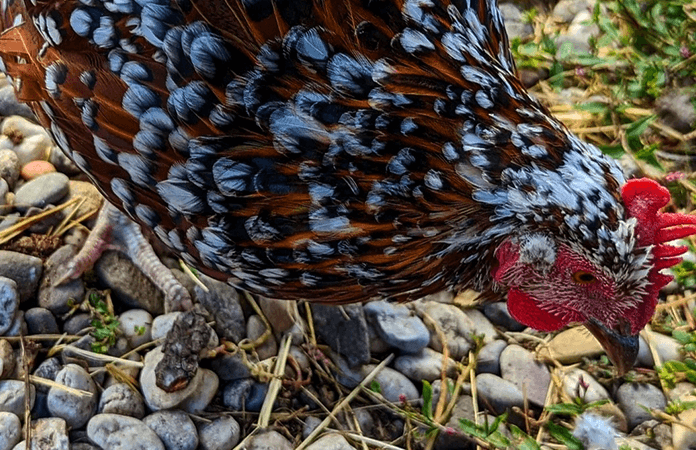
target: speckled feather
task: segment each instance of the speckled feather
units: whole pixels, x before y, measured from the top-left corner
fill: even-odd
[[[4,33],[1,50],[8,73],[20,80],[19,98],[30,103],[61,146],[115,205],[124,210],[187,261],[204,272],[248,290],[276,298],[348,302],[386,296],[406,301],[447,288],[473,287],[493,298],[494,251],[513,234],[546,233],[601,267],[628,292],[644,288],[650,248],[636,246],[635,219],[626,218],[620,187],[625,181],[617,163],[576,138],[524,89],[516,75],[500,13],[492,0],[394,0],[40,1],[10,6],[6,16],[21,15],[25,23]],[[16,63],[16,55],[31,64]]]

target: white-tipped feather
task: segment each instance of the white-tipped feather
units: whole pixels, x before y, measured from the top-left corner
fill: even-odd
[[[619,450],[615,440],[619,435],[613,426],[611,418],[607,418],[588,412],[579,416],[576,422],[576,427],[572,435],[582,442],[586,450]]]

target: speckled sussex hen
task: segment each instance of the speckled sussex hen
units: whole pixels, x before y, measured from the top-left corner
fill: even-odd
[[[583,322],[600,340],[621,372],[631,366],[637,350],[637,335],[654,313],[659,289],[671,279],[659,271],[677,263],[685,248],[668,246],[665,242],[696,233],[696,217],[657,212],[670,201],[668,190],[647,179],[626,181],[618,165],[594,147],[577,139],[527,92],[517,78],[500,12],[493,0],[89,0],[55,1],[27,0],[4,5],[5,22],[13,23],[0,40],[6,72],[16,81],[19,99],[29,103],[60,146],[113,203],[146,228],[189,263],[207,274],[268,297],[342,303],[382,297],[408,301],[446,288],[474,288],[490,299],[507,295],[509,312],[519,321],[538,330],[556,330],[571,322]]]

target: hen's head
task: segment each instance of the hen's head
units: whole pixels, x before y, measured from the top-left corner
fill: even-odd
[[[669,246],[666,242],[696,233],[696,216],[658,212],[670,201],[670,193],[651,179],[629,180],[622,189],[625,216],[614,230],[603,230],[603,239],[598,239],[597,249],[563,240],[548,232],[520,234],[505,241],[496,251],[497,267],[492,271],[495,281],[508,289],[508,309],[516,320],[537,330],[546,331],[556,330],[571,322],[582,322],[597,337],[620,372],[624,373],[632,367],[638,352],[638,334],[655,312],[659,290],[671,280],[671,276],[660,273],[661,269],[670,267],[681,261],[680,255],[686,251],[686,247]],[[611,263],[606,265],[607,240],[611,241]]]

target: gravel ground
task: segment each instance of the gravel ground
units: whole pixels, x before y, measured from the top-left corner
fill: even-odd
[[[668,404],[694,401],[694,385],[686,379],[660,380],[654,367],[683,359],[682,344],[659,332],[643,330],[637,367],[626,378],[615,378],[599,344],[582,326],[549,335],[525,328],[510,317],[503,303],[474,306],[475,293],[440,293],[403,306],[382,302],[336,307],[253,298],[205,276],[196,283],[171,256],[163,259],[194,299],[208,310],[200,366],[186,388],[169,394],[155,385],[155,368],[163,356],[160,343],[183,312],[164,314],[164,296],[118,249],[107,251],[84,277],[56,286],[53,280],[79,247],[102,201],[98,192],[56,148],[46,131],[33,123],[30,110],[14,101],[7,79],[0,83],[0,200],[0,338],[0,450],[22,449],[29,428],[33,449],[288,449],[429,448],[439,450],[473,448],[501,435],[516,439],[515,426],[527,432],[544,448],[563,448],[542,425],[552,418],[590,448],[692,448],[696,443],[696,411],[687,408],[676,416],[664,412]],[[583,50],[594,30],[586,22],[589,2],[563,0],[553,13],[571,26],[561,40]],[[680,316],[693,308],[693,299],[672,285],[661,313]],[[534,32],[515,6],[503,5],[508,31],[514,37]],[[479,424],[477,441],[461,432],[460,418]],[[593,401],[598,406],[574,421],[568,412],[574,404],[577,412]],[[495,433],[479,431],[501,414],[508,414]],[[565,413],[552,414],[552,405],[563,405]],[[440,429],[439,438],[427,429]],[[446,395],[439,403],[444,382]]]

